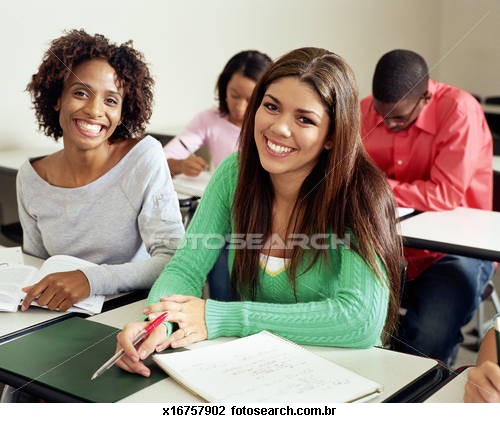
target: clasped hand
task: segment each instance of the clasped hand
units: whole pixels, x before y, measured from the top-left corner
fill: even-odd
[[[65,311],[74,304],[90,295],[90,285],[84,273],[79,270],[74,271],[60,272],[50,274],[46,276],[37,283],[23,288],[23,291],[27,293],[21,305],[21,311],[27,310],[32,302],[36,299],[39,305],[46,306],[51,310],[56,310]]]
[[[168,311],[167,320],[179,326],[168,338],[165,324],[160,325],[138,346],[133,345],[133,339],[147,326],[149,322],[136,322],[127,324],[117,336],[117,351],[122,347],[125,353],[117,363],[119,367],[132,373],[137,373],[147,377],[151,371],[141,362],[154,352],[159,352],[169,347],[176,348],[184,347],[196,342],[207,339],[208,334],[205,319],[205,300],[196,297],[180,295],[174,295],[160,298],[160,302],[150,305],[143,310],[143,314],[148,315],[148,320],[153,321],[160,313]]]

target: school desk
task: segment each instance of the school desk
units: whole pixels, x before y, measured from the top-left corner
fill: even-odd
[[[426,394],[436,385],[443,382],[450,374],[446,368],[434,360],[387,350],[381,348],[355,349],[323,347],[305,346],[311,351],[339,364],[364,376],[379,382],[383,385],[383,393],[372,401],[378,402],[383,401],[420,401],[426,398]],[[172,403],[200,402],[200,399],[183,388],[172,379],[165,376],[161,380],[122,399],[121,402],[165,402],[166,397]],[[120,328],[127,322],[140,320],[145,301],[139,301],[101,314],[90,317],[86,320]],[[56,400],[75,401],[79,400],[66,393],[64,398],[60,396],[61,392],[51,392],[45,388],[43,392],[47,400]],[[15,386],[23,383],[23,378],[9,379],[0,362],[0,382],[8,383]],[[31,390],[40,394],[39,384],[35,381],[23,389],[27,391]],[[205,345],[215,342],[225,342],[231,338],[221,338],[217,340],[196,344],[195,347],[201,348]],[[109,357],[105,356],[101,358],[103,362]],[[69,324],[72,320],[68,320],[64,323]],[[108,351],[110,355],[115,351]]]
[[[21,165],[29,157],[38,157],[53,153],[62,147],[62,145],[50,144],[46,147],[42,148],[37,148],[5,150],[0,151],[0,225],[7,225],[15,223],[19,221],[17,209],[16,190],[16,186],[15,181],[17,172]]]
[[[463,403],[464,390],[467,379],[467,375],[468,367],[463,367],[453,372],[453,373],[443,386],[424,401],[427,403]]]
[[[405,245],[410,247],[433,250],[450,254],[454,254],[486,260],[500,261],[500,213],[470,208],[459,207],[453,210],[421,213],[402,221],[400,225],[401,233]]]

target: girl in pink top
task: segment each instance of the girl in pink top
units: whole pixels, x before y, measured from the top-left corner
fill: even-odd
[[[164,147],[164,151],[171,173],[175,175],[183,173],[189,176],[196,176],[203,170],[207,169],[208,165],[203,158],[193,155],[194,152],[204,145],[208,146],[214,168],[228,155],[237,150],[237,142],[247,105],[257,81],[272,62],[267,55],[255,50],[241,51],[232,57],[225,66],[218,79],[216,86],[216,90],[219,103],[218,108],[211,108],[200,113],[190,122],[186,128]]]

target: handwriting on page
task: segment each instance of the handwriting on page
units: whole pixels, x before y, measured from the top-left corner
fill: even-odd
[[[266,348],[260,347],[258,357],[251,348],[244,351],[232,351],[232,356],[230,360],[216,354],[205,356],[204,363],[189,359],[181,364],[177,362],[176,370],[181,374],[196,374],[202,385],[206,384],[212,391],[217,392],[221,400],[228,401],[242,397],[249,398],[255,401],[265,401],[271,398],[275,399],[286,393],[288,399],[292,395],[299,398],[303,393],[334,391],[352,382],[341,370],[338,376],[322,372],[321,359],[316,366],[311,362],[311,354],[305,354],[301,349],[282,351],[272,347]],[[228,386],[225,382],[228,378],[235,377],[240,381],[237,388]],[[215,373],[218,377],[209,377]],[[202,376],[206,375],[205,381]],[[203,386],[198,387],[203,390]]]

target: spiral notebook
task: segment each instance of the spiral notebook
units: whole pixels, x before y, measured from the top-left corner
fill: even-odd
[[[298,345],[268,332],[264,331],[257,334],[227,342],[166,355],[158,354],[153,356],[154,361],[170,376],[193,393],[210,402],[337,402],[346,402],[365,401],[379,394],[383,390],[379,384],[313,353]]]

